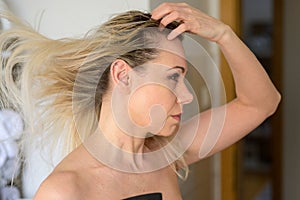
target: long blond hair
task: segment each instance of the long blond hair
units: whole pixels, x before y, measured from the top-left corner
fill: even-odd
[[[88,32],[84,37],[76,39],[65,38],[57,40],[53,40],[45,37],[10,14],[2,14],[13,23],[13,28],[2,32],[0,36],[1,65],[0,102],[1,107],[9,107],[16,110],[22,115],[26,125],[24,136],[26,140],[41,138],[41,146],[51,141],[55,145],[60,140],[65,150],[65,155],[80,145],[84,139],[94,132],[98,124],[100,113],[102,96],[107,92],[109,79],[109,67],[114,60],[123,59],[133,68],[153,59],[158,55],[158,51],[153,44],[157,42],[154,36],[158,33],[145,28],[158,28],[160,21],[152,20],[150,14],[138,11],[129,11],[114,17],[102,25]],[[177,27],[178,23],[174,22],[167,26],[171,30]],[[90,90],[94,87],[96,91]]]

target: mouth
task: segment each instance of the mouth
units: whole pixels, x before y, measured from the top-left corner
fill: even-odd
[[[181,121],[181,113],[175,115],[171,115],[171,117],[177,121]]]

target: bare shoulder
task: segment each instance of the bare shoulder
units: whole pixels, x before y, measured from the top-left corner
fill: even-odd
[[[75,200],[80,199],[80,192],[81,190],[78,179],[78,175],[74,172],[70,171],[62,171],[58,172],[51,173],[40,186],[33,200]]]
[[[96,178],[102,165],[99,165],[97,160],[93,159],[82,146],[80,146],[68,155],[56,166],[54,170],[45,180],[40,186],[33,200],[75,200],[90,199],[85,196],[88,189],[93,187],[90,186],[95,184],[102,180],[100,178]],[[96,193],[96,191],[92,191],[92,194]],[[95,171],[94,169],[98,169]]]

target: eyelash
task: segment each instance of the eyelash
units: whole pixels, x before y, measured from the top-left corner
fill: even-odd
[[[174,81],[177,82],[178,82],[178,79],[180,75],[179,73],[175,73],[167,77],[169,78],[169,79]]]

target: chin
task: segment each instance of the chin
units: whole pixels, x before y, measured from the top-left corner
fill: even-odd
[[[165,126],[157,135],[159,136],[168,137],[176,135],[180,126],[179,122],[178,124],[169,125],[168,127]]]

